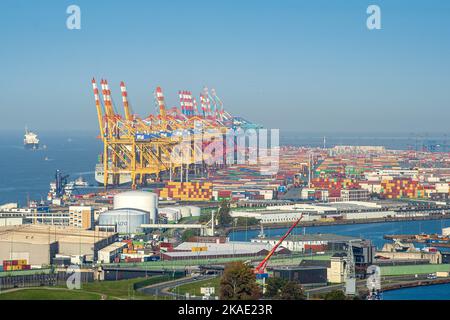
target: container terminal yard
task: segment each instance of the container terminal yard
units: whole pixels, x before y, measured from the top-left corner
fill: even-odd
[[[167,108],[162,88],[157,86],[154,93],[158,114],[140,117],[131,108],[125,83],[120,82],[123,116],[113,104],[108,81],[102,79],[99,86],[94,78],[91,82],[103,151],[95,168],[95,179],[101,187],[92,191],[82,179],[71,181],[62,168],[49,178],[49,191],[46,199],[30,199],[25,207],[13,202],[0,205],[0,298],[12,290],[39,287],[57,287],[67,280],[67,270],[76,266],[80,269],[84,286],[135,279],[133,297],[179,299],[216,299],[220,278],[229,261],[242,261],[253,269],[259,284],[264,292],[267,279],[281,278],[298,282],[311,300],[333,290],[342,290],[347,295],[379,300],[382,291],[401,287],[450,282],[450,230],[442,226],[438,233],[384,233],[381,247],[362,232],[358,237],[344,232],[306,233],[305,229],[321,226],[363,225],[389,223],[439,221],[443,224],[450,221],[450,153],[431,150],[393,150],[380,146],[336,146],[316,148],[280,146],[274,172],[260,163],[238,162],[239,153],[252,152],[252,146],[240,145],[226,135],[244,130],[263,131],[261,126],[227,112],[215,90],[202,89],[198,102],[188,90],[178,91],[180,107]],[[369,292],[365,285],[372,264],[381,268],[381,284],[376,292]],[[250,237],[234,241],[233,234],[252,232]],[[197,295],[182,291],[187,286],[202,291]],[[270,230],[281,230],[275,235]]]

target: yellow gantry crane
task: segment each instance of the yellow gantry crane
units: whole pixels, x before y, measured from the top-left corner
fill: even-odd
[[[105,188],[109,185],[118,185],[122,174],[130,174],[133,188],[146,183],[147,179],[160,180],[162,173],[183,170],[183,165],[187,171],[196,160],[194,155],[202,151],[204,147],[202,143],[203,139],[225,134],[227,129],[221,122],[196,115],[189,117],[180,114],[173,110],[166,110],[163,91],[159,86],[155,92],[156,99],[159,109],[159,116],[150,115],[144,119],[135,114],[132,114],[128,99],[128,94],[124,81],[120,83],[124,113],[124,117],[115,112],[107,79],[100,82],[103,104],[100,98],[100,93],[96,81],[92,78],[92,83],[101,138],[103,142],[103,181]],[[188,149],[183,152],[183,159],[174,158],[181,146]],[[184,142],[183,130],[189,132],[188,142]],[[196,132],[195,124],[201,124],[202,131]]]

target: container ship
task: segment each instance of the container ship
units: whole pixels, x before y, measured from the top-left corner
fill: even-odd
[[[30,131],[26,128],[25,127],[24,143],[24,147],[27,149],[34,149],[34,150],[39,148],[39,140],[36,134]]]
[[[95,169],[95,178],[96,182],[100,185],[104,185],[104,168],[103,164],[99,163],[97,163]],[[124,185],[131,184],[131,174],[129,173],[121,173],[119,176],[119,181],[115,184],[120,185]],[[113,176],[109,174],[108,179],[108,185],[113,185]]]

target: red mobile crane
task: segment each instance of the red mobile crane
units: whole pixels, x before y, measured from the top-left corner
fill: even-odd
[[[254,272],[261,275],[265,273],[265,271],[268,261],[274,253],[279,246],[299,223],[303,216],[304,215],[300,215],[300,218],[294,222],[294,223],[288,230],[284,236],[280,238],[280,239],[268,254],[258,265],[259,266],[255,267]]]

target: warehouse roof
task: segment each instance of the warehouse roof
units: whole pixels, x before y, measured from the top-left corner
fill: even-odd
[[[303,267],[312,266],[329,267],[331,266],[331,261],[329,260],[302,260],[299,265],[299,266]]]
[[[243,250],[248,251],[252,251],[252,252],[264,250],[272,250],[272,245],[265,243],[259,243],[239,241],[230,241],[223,243],[211,243],[189,242],[185,242],[181,244],[174,248],[174,250],[179,251],[190,251],[194,248],[203,247],[207,247],[207,252],[216,252],[214,253],[225,251],[234,251],[238,253]]]
[[[165,252],[164,255],[175,258],[180,257],[196,258],[197,257],[205,257],[219,255],[219,256],[238,255],[254,255],[260,253],[266,253],[270,250],[266,248],[256,247],[255,248],[239,249],[234,249],[234,250],[230,248],[221,250],[201,251],[194,252],[190,251],[177,251]],[[281,252],[279,251],[288,250],[283,247],[278,247],[276,252]]]
[[[48,244],[56,242],[55,240],[43,235],[29,235],[17,233],[7,232],[1,232],[0,230],[0,242],[9,242],[17,243],[38,244]]]
[[[108,246],[98,251],[109,252],[111,252],[124,247],[128,245],[127,244],[126,242],[114,242]]]
[[[338,210],[358,210],[374,209],[379,209],[382,207],[381,206],[374,202],[362,201],[347,201],[345,202],[336,202],[328,204],[324,204],[329,206]]]
[[[326,266],[274,266],[270,268],[275,271],[280,271],[285,270],[294,271],[309,270],[326,269]]]
[[[115,234],[111,232],[100,232],[70,227],[39,225],[29,225],[25,225],[0,227],[0,241],[20,241],[32,244],[52,243],[57,241],[60,242],[89,243],[97,242],[109,238]]]

